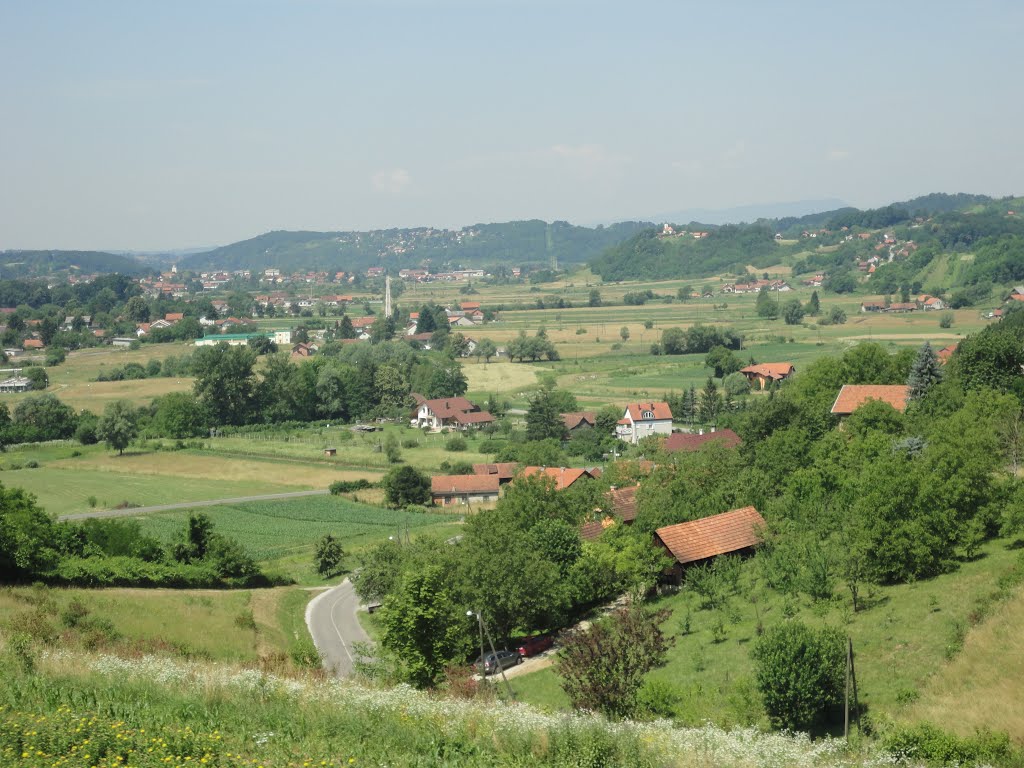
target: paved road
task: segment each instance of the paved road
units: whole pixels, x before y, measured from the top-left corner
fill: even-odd
[[[170,511],[174,510],[262,501],[298,498],[310,496],[327,495],[328,490],[308,490],[301,491],[208,500],[175,503],[162,505],[93,511],[59,516],[60,521],[92,518],[128,517],[148,513]]]
[[[322,593],[309,602],[306,609],[306,624],[323,659],[324,667],[338,677],[343,678],[352,674],[354,660],[359,656],[353,646],[357,643],[371,643],[370,639],[360,624],[356,614],[360,602],[350,581],[346,578],[340,585]]]

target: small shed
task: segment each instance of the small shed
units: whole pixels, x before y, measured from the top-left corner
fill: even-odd
[[[660,528],[655,531],[655,544],[664,548],[675,561],[669,572],[676,582],[680,581],[686,567],[706,562],[719,555],[749,552],[763,541],[763,533],[766,526],[764,519],[752,505],[716,515]]]
[[[337,449],[333,447],[325,447],[323,451],[324,455],[328,457],[333,457],[337,455]]]

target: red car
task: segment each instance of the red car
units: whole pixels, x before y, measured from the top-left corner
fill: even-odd
[[[541,635],[527,638],[523,640],[521,645],[517,649],[520,655],[525,658],[536,655],[551,647],[554,641],[553,637],[549,635]]]

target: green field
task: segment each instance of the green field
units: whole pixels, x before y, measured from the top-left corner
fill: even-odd
[[[979,645],[988,655],[977,653],[975,635],[990,634],[989,622],[1007,634],[1011,626],[1018,631],[1024,611],[1024,591],[1018,599],[996,606],[992,617],[968,635],[963,653],[958,646],[980,604],[991,595],[1000,576],[1024,568],[1019,550],[1008,540],[994,540],[986,544],[977,560],[962,563],[957,571],[917,583],[872,588],[868,608],[853,614],[848,595],[837,593],[835,600],[815,603],[804,597],[794,600],[755,585],[753,560],[745,564],[740,593],[732,596],[723,608],[701,608],[698,596],[687,589],[655,601],[653,605],[673,610],[663,629],[676,640],[665,667],[655,670],[650,676],[669,685],[677,697],[676,718],[683,724],[696,725],[708,720],[724,726],[760,723],[762,715],[752,680],[753,668],[749,653],[757,637],[758,613],[765,627],[793,616],[809,623],[835,626],[852,638],[855,650],[860,699],[874,718],[903,718],[912,704],[947,727],[970,733],[970,727],[956,728],[957,711],[950,693],[951,680],[965,681],[962,666],[984,664],[989,673],[980,691],[995,693],[1006,688],[996,683],[1007,680],[991,639]],[[512,680],[519,698],[549,710],[567,709],[569,704],[552,667]],[[1024,744],[1024,721],[1007,722],[1002,726],[1019,742]],[[929,696],[936,696],[936,704],[929,706]],[[1004,616],[1017,617],[1009,626]],[[749,596],[757,595],[756,609]],[[985,724],[975,717],[974,725]]]
[[[200,510],[211,519],[217,532],[238,540],[253,557],[265,564],[270,571],[287,575],[303,583],[324,583],[313,571],[312,555],[315,542],[328,533],[340,539],[347,556],[343,562],[345,570],[353,569],[366,549],[393,536],[404,536],[407,529],[412,536],[429,533],[447,536],[455,535],[459,529],[459,518],[453,515],[420,513],[383,509],[336,497],[310,497],[305,498],[208,507]],[[169,543],[179,535],[190,513],[183,510],[139,516],[144,532]]]

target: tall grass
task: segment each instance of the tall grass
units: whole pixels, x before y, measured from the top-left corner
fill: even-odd
[[[818,766],[877,765],[891,762],[884,754],[848,753],[841,742],[746,730],[725,731],[712,726],[677,730],[665,722],[613,724],[589,715],[544,715],[526,706],[435,698],[407,688],[380,690],[318,678],[285,679],[255,671],[145,657],[129,661],[106,656],[49,652],[39,657],[34,674],[27,674],[9,653],[0,662],[0,758],[6,766],[90,766],[245,765],[281,766],[324,765],[451,766],[626,766],[641,768],[696,766]]]

